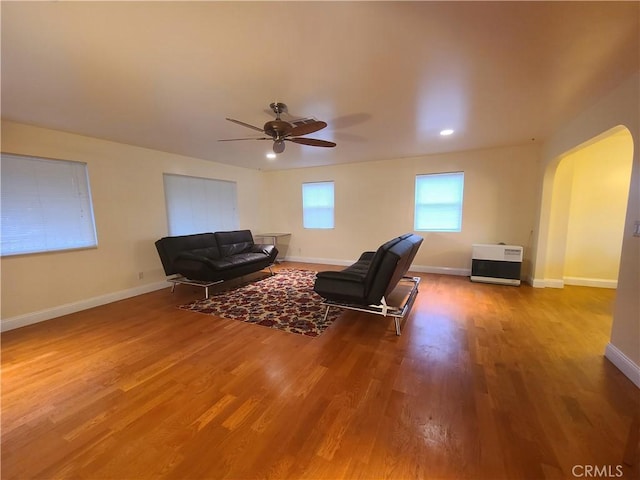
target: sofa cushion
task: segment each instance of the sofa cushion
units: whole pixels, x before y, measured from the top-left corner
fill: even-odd
[[[363,275],[352,272],[348,272],[344,271],[325,271],[317,273],[314,285],[314,291],[323,297],[338,301],[343,301],[349,303],[357,303],[365,296]]]
[[[364,281],[368,272],[370,268],[371,260],[359,260],[359,261],[344,269],[341,273],[353,279],[357,279],[357,281]]]
[[[254,244],[253,238],[250,230],[238,230],[236,231],[232,231],[218,232],[214,233],[220,252],[222,256],[229,256],[250,251]]]
[[[379,268],[386,253],[388,251],[395,245],[402,241],[403,237],[406,238],[406,235],[394,238],[386,242],[380,246],[372,257],[369,264],[368,269],[366,273],[366,277],[365,282],[370,283],[377,273]]]
[[[237,243],[230,244],[221,246],[223,256],[234,256],[240,254],[244,252],[250,251],[253,246],[253,243],[247,242],[240,242]]]
[[[194,255],[203,257],[211,259],[216,259],[221,257],[220,252],[216,244],[205,248],[194,249],[187,252],[190,253]]]
[[[367,284],[365,280],[371,264],[371,260],[375,256],[373,252],[364,252],[357,262],[340,271],[323,271],[317,273],[314,285],[314,290],[327,298],[344,301],[349,303],[356,302],[365,297]]]
[[[217,270],[225,270],[235,268],[242,265],[248,265],[253,263],[262,262],[268,257],[262,253],[252,253],[248,252],[246,253],[241,253],[230,256],[221,257],[221,258],[209,261],[208,264],[213,268]]]

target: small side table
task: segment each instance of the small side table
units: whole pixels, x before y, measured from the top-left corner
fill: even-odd
[[[284,239],[291,236],[291,233],[261,233],[259,234],[254,234],[254,238],[258,238],[269,239],[273,245],[275,245],[278,250],[278,257],[276,258],[276,262],[280,262],[284,260],[286,251],[286,248],[282,248]],[[286,246],[288,247],[288,243]]]

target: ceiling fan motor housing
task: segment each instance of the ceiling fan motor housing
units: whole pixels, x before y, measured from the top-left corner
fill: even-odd
[[[289,123],[285,121],[279,120],[274,120],[265,123],[263,129],[266,134],[274,138],[274,140],[284,137],[286,135],[292,130],[293,126]]]

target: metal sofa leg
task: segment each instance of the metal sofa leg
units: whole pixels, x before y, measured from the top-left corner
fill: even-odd
[[[329,310],[331,307],[328,305],[324,315],[323,322],[326,322],[328,316]]]
[[[394,317],[395,321],[395,323],[396,335],[399,336],[401,335],[401,331],[400,324],[401,318],[399,317]]]

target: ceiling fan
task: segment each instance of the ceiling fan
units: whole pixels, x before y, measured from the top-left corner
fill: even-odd
[[[270,104],[270,108],[276,114],[276,119],[266,122],[262,128],[257,127],[241,121],[230,118],[225,119],[229,121],[252,129],[268,135],[268,137],[223,139],[218,141],[259,140],[273,140],[273,151],[276,153],[282,153],[285,149],[285,141],[289,141],[294,143],[311,146],[322,147],[335,147],[336,143],[319,139],[303,138],[302,136],[318,131],[326,127],[328,123],[312,119],[290,122],[285,121],[281,119],[281,114],[287,111],[287,106],[283,103],[275,102]]]

